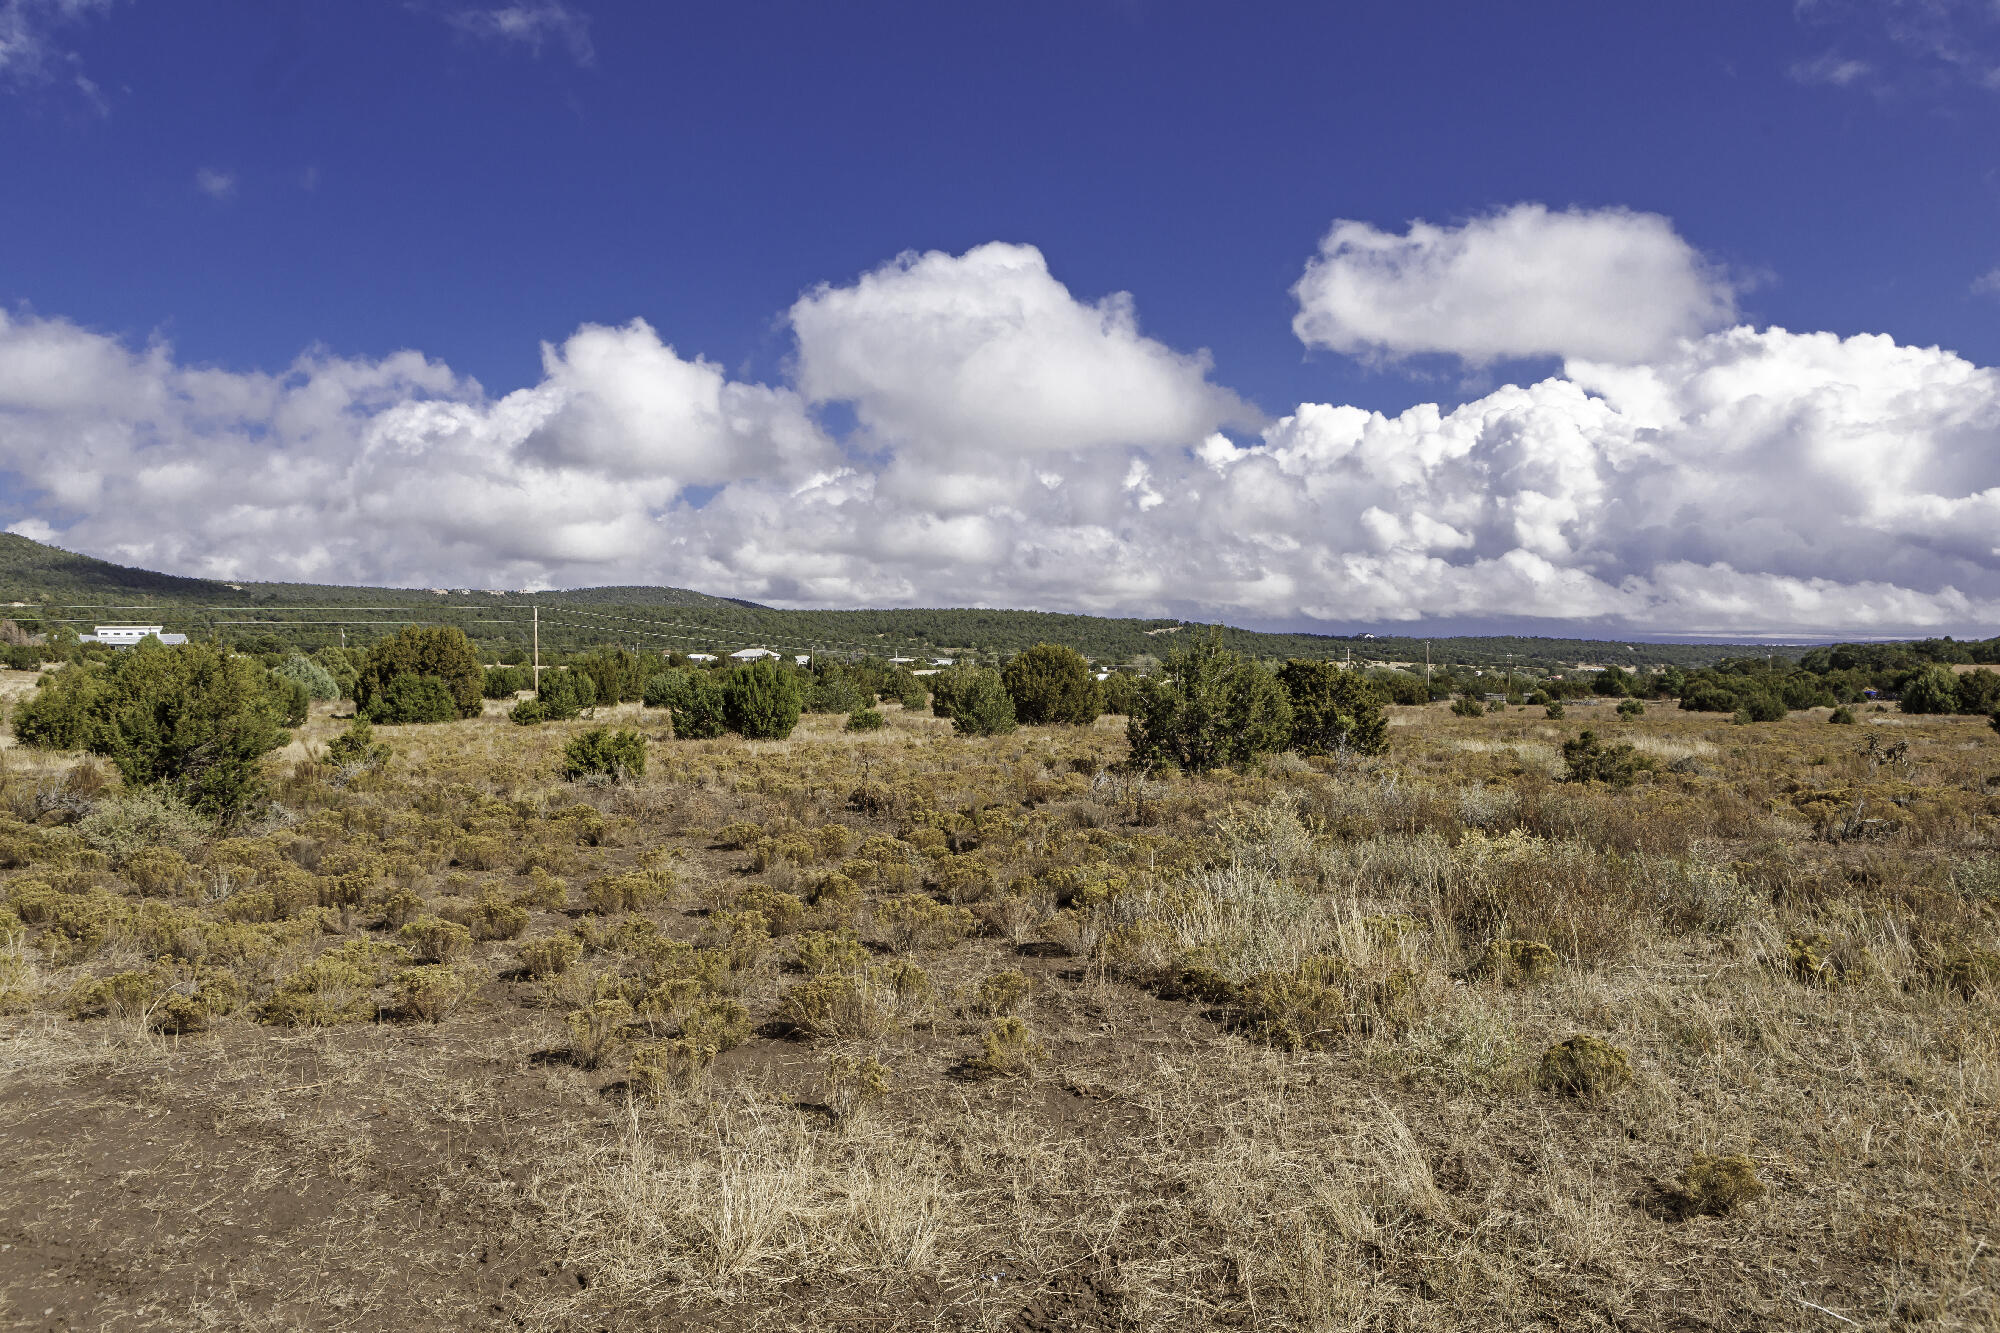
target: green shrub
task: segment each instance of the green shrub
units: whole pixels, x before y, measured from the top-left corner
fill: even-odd
[[[843,1122],[857,1118],[887,1097],[892,1088],[890,1069],[875,1057],[837,1053],[829,1057],[826,1079],[826,1105],[836,1119]]]
[[[333,678],[339,691],[339,698],[352,699],[359,679],[359,669],[356,658],[362,656],[358,650],[349,650],[330,645],[314,654],[312,660]]]
[[[948,719],[952,717],[958,701],[968,684],[976,675],[978,668],[971,663],[957,663],[927,678],[929,682],[930,705],[934,716]]]
[[[600,702],[610,703],[616,700],[601,698],[598,692],[598,683],[590,674],[568,668],[543,670],[535,702],[538,707],[534,720],[566,721],[582,716],[591,710]],[[513,710],[517,715],[525,705],[525,701]]]
[[[1137,676],[1126,672],[1114,671],[1100,684],[1103,692],[1105,713],[1126,716],[1131,716],[1140,701],[1140,682]]]
[[[131,787],[162,785],[205,816],[232,817],[257,798],[261,790],[257,759],[290,739],[281,726],[283,702],[274,695],[273,678],[254,661],[207,643],[165,646],[152,638],[101,666],[76,662],[54,673],[17,714],[16,735],[24,744],[84,748],[110,757]]]
[[[997,671],[976,667],[964,683],[952,705],[954,730],[961,735],[988,736],[1012,732],[1016,725],[1014,704]]]
[[[790,735],[801,715],[802,703],[795,677],[768,658],[753,663],[735,666],[729,673],[724,688],[724,715],[728,727],[749,739],[784,739]]]
[[[408,626],[393,637],[371,646],[356,678],[355,696],[359,710],[389,721],[376,707],[400,677],[432,678],[442,686],[452,717],[476,717],[481,711],[486,673],[477,649],[461,629],[442,626]],[[451,720],[428,715],[437,708],[431,687],[420,687],[426,716],[395,719],[420,721]],[[388,706],[391,712],[417,704],[416,695],[406,695],[403,701]]]
[[[663,867],[598,877],[584,889],[585,900],[591,911],[607,916],[626,911],[643,911],[662,901],[674,888],[675,880],[671,871]]]
[[[905,1013],[929,993],[929,981],[922,969],[907,964],[897,967],[872,967],[858,972],[824,974],[794,986],[782,996],[773,1018],[787,1029],[804,1036],[843,1039],[879,1037],[895,1029]]]
[[[1635,780],[1638,773],[1649,769],[1652,765],[1629,744],[1604,745],[1594,731],[1586,729],[1574,738],[1563,742],[1562,754],[1568,770],[1563,780],[1571,782],[1603,781],[1617,786],[1628,786]]]
[[[508,719],[515,725],[536,725],[550,720],[549,712],[540,700],[536,698],[519,701],[508,713]]]
[[[1625,1051],[1595,1036],[1580,1034],[1549,1047],[1537,1068],[1536,1081],[1538,1086],[1570,1096],[1587,1099],[1599,1099],[1622,1090],[1633,1082],[1629,1059]]]
[[[1910,714],[1948,714],[1958,711],[1958,676],[1947,665],[1933,664],[1916,673],[1902,687],[1899,707],[1902,712]]]
[[[853,732],[862,732],[880,730],[886,725],[883,714],[871,708],[861,708],[851,713],[847,720],[845,730]]]
[[[484,698],[491,700],[505,700],[534,687],[532,670],[526,667],[512,666],[486,667],[483,678],[482,693]]]
[[[392,753],[390,745],[374,741],[371,724],[365,717],[356,716],[345,731],[328,742],[321,761],[338,769],[357,768],[371,770],[379,769],[386,764]]]
[[[671,715],[675,737],[679,739],[710,739],[722,735],[727,729],[726,689],[712,672],[692,673],[687,686],[685,699],[673,707]]]
[[[1616,712],[1620,718],[1636,718],[1642,716],[1645,712],[1644,704],[1635,698],[1625,698],[1617,705]]]
[[[1852,709],[1847,706],[1843,705],[1834,709],[1829,716],[1828,720],[1830,724],[1841,725],[1856,725],[1856,717]]]
[[[1104,709],[1103,692],[1092,676],[1087,660],[1073,648],[1044,642],[1037,644],[1014,656],[1001,673],[1002,684],[1012,701],[1015,718],[1023,725],[1089,725]]]
[[[564,747],[559,773],[565,780],[574,781],[588,777],[601,776],[617,781],[643,776],[645,771],[645,738],[635,730],[600,728],[591,729],[569,739]]]
[[[1006,971],[991,975],[983,980],[975,990],[971,1006],[976,1012],[990,1016],[1002,1017],[1013,1015],[1034,991],[1034,983],[1029,977],[1019,971]]]
[[[391,678],[357,714],[375,724],[392,725],[431,724],[456,721],[463,715],[447,683],[440,678],[424,675],[403,674]]]
[[[651,676],[646,680],[641,696],[644,707],[670,710],[685,707],[693,682],[693,673],[682,668],[662,671]]]
[[[1566,713],[1563,705],[1560,701],[1554,701],[1547,704],[1545,708],[1545,716],[1552,720],[1562,720]]]
[[[1454,715],[1471,718],[1484,717],[1486,710],[1484,706],[1480,701],[1469,696],[1464,696],[1455,700],[1451,706],[1451,711]]]
[[[971,911],[965,907],[948,905],[922,894],[908,894],[882,901],[875,909],[875,921],[898,951],[940,949],[958,943],[970,934],[976,923]]]
[[[1170,652],[1160,676],[1145,680],[1127,730],[1134,760],[1149,766],[1173,765],[1195,773],[1248,762],[1257,755],[1282,750],[1289,741],[1292,721],[1289,699],[1274,677],[1257,662],[1223,647],[1217,634]]]
[[[872,700],[872,695],[863,689],[860,681],[845,665],[832,660],[822,660],[814,664],[803,698],[804,711],[814,713],[852,713],[866,707]]]
[[[301,654],[295,653],[274,669],[274,675],[296,682],[303,687],[309,699],[316,701],[331,701],[341,699],[341,689],[338,681],[322,664]]]
[[[1332,754],[1347,751],[1370,755],[1383,753],[1389,747],[1387,718],[1379,692],[1363,673],[1326,661],[1292,659],[1276,675],[1286,694],[1292,713],[1290,747],[1302,754]]]
[[[930,696],[922,678],[918,677],[907,667],[897,663],[889,673],[877,697],[884,701],[894,700],[908,711],[921,710],[928,705]]]

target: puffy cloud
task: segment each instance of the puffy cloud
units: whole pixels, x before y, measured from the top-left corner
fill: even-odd
[[[1400,236],[1358,221],[1336,221],[1292,292],[1300,305],[1293,329],[1304,342],[1346,353],[1390,357],[1442,352],[1476,365],[1509,358],[1552,356],[1635,363],[1668,353],[1676,342],[1725,324],[1733,313],[1733,292],[1727,281],[1659,215],[1618,209],[1551,211],[1539,204],[1520,204],[1452,228],[1416,221]]]
[[[930,457],[1082,451],[1181,444],[1251,415],[1231,393],[1208,382],[1209,357],[1179,353],[1138,333],[1131,297],[1120,293],[1093,304],[1080,303],[1050,273],[1039,249],[992,242],[961,255],[908,253],[846,287],[820,286],[793,305],[789,319],[798,339],[798,385],[811,399],[852,401],[860,421],[886,445]]]
[[[1561,375],[1501,388],[1452,409],[1423,403],[1395,415],[1310,403],[1235,439],[1215,429],[1243,409],[1208,380],[1206,363],[1138,335],[1127,300],[1078,301],[1028,248],[983,247],[962,256],[907,256],[846,286],[812,290],[792,310],[799,346],[792,385],[746,384],[665,344],[647,324],[583,328],[544,351],[540,382],[498,397],[414,351],[371,361],[310,355],[276,376],[184,365],[163,344],[135,348],[58,319],[0,318],[0,464],[11,476],[13,530],[133,564],[204,575],[483,586],[663,582],[789,605],[991,605],[1335,626],[1417,620],[1566,623],[1590,632],[1781,633],[1991,632],[2000,605],[2000,374],[1944,351],[1872,337],[1733,328],[1678,341],[1650,361],[1572,359]],[[834,439],[812,415],[816,402],[852,403],[857,427]]]
[[[234,196],[237,188],[237,180],[234,174],[217,168],[205,167],[198,170],[195,175],[196,186],[201,192],[218,201],[224,201]]]

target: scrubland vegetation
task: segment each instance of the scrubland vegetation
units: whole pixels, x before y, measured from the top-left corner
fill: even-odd
[[[2000,1075],[2000,738],[1983,717],[1814,708],[1753,726],[1726,712],[1596,703],[1379,710],[1359,674],[1303,662],[1273,674],[1199,642],[1112,697],[1053,650],[1007,672],[965,672],[867,687],[831,672],[642,673],[575,707],[589,664],[517,704],[445,644],[360,688],[372,726],[298,665],[279,688],[212,661],[216,707],[89,709],[85,682],[52,683],[14,716],[70,724],[63,748],[7,748],[0,817],[0,1312],[26,1328],[669,1328],[1987,1328],[1999,1321],[1994,1154]],[[171,758],[156,741],[229,737],[244,782]],[[128,654],[123,698],[160,701],[169,676]],[[397,724],[400,695],[456,720]]]

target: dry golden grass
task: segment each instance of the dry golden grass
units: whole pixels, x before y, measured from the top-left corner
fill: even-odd
[[[501,717],[380,732],[397,750],[384,772],[338,774],[309,759],[341,725],[321,711],[271,767],[276,806],[249,825],[166,852],[92,846],[117,784],[90,761],[9,751],[0,809],[0,1326],[133,1329],[1176,1328],[1395,1329],[1988,1328],[2000,1323],[1993,1144],[2000,1139],[2000,746],[1976,720],[1863,716],[1894,728],[1829,727],[1817,713],[1759,727],[1652,706],[1642,719],[1398,710],[1389,757],[1192,779],[1125,773],[1119,723],[974,740],[891,706],[874,734],[812,716],[785,742],[675,742],[641,709],[618,714],[654,736],[643,781],[574,787],[553,777],[566,725],[519,729]],[[1560,742],[1589,725],[1654,762],[1630,789],[1561,782]],[[1614,1052],[1629,1080],[1577,1095],[1540,1071],[1560,1046]]]

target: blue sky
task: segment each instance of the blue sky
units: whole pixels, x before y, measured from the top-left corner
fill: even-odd
[[[16,530],[189,571],[468,582],[695,580],[714,590],[800,603],[1002,602],[1308,624],[1517,617],[1652,630],[1978,628],[2000,592],[1992,550],[1916,528],[1977,529],[1994,485],[1990,408],[1955,397],[1924,425],[1884,415],[1897,375],[1950,386],[2000,357],[2000,7],[1987,0],[1842,3],[1178,5],[1129,0],[982,7],[930,4],[286,3],[0,0],[0,280],[16,367],[123,359],[119,376],[168,376],[111,422],[0,395]],[[1580,511],[1563,533],[1523,537],[1522,506],[1467,516],[1504,489],[1479,468],[1414,493],[1391,472],[1299,482],[1373,497],[1346,507],[1271,501],[1271,538],[1316,547],[1312,560],[1279,570],[1250,551],[1160,582],[1126,571],[1065,582],[1053,567],[1184,546],[1258,494],[1232,460],[1186,463],[1217,430],[1253,464],[1299,480],[1330,450],[1268,433],[1303,405],[1450,409],[1551,378],[1621,408],[1620,439],[1643,429],[1629,383],[1565,366],[1602,357],[1602,338],[1362,331],[1346,306],[1317,340],[1295,330],[1301,276],[1337,219],[1367,224],[1376,240],[1513,215],[1558,266],[1567,241],[1513,208],[1591,220],[1614,245],[1676,246],[1699,265],[1706,295],[1626,362],[1661,367],[1682,396],[1718,393],[1662,340],[1776,328],[1955,353],[1937,365],[1832,369],[1808,348],[1757,346],[1771,383],[1797,382],[1774,362],[1803,356],[1875,404],[1816,443],[1731,437],[1681,411],[1691,450],[1761,453],[1775,482],[1804,450],[1829,459],[1886,431],[1929,430],[1935,475],[1910,478],[1900,517],[1855,512],[1854,542],[1895,539],[1847,569],[1794,527],[1746,549],[1740,509],[1703,510],[1704,483],[1641,525],[1613,486],[1533,490]],[[959,260],[992,241],[1038,250],[1047,278],[1082,310],[1129,292],[1132,328],[1110,353],[1213,358],[1189,383],[1130,382],[1192,404],[1172,423],[1096,428],[1012,416],[973,394],[915,404],[903,342],[868,342],[895,366],[857,367],[858,325],[822,318],[810,343],[797,318],[821,283],[837,298],[909,250]],[[761,503],[694,521],[752,470],[685,463],[653,406],[622,473],[569,433],[624,429],[575,404],[646,397],[680,373],[634,364],[615,390],[541,348],[637,319],[679,356],[719,370],[722,395],[766,387],[784,401],[757,431],[821,433],[812,445],[702,441],[694,452],[865,473],[833,508],[891,510],[912,536],[896,549],[857,549],[853,528]],[[118,485],[60,477],[66,440],[116,437],[124,448],[182,449],[150,495],[193,466],[311,465],[350,491],[320,511],[277,488],[235,532],[153,537],[117,526]],[[478,415],[489,446],[545,473],[464,478],[464,528],[422,547],[388,547],[355,521],[383,499],[343,460],[438,400]],[[1065,505],[1003,533],[960,496],[1018,442],[1010,430],[1069,442],[1063,465],[1009,457]],[[616,485],[643,473],[658,482],[639,509],[592,525],[584,497],[541,546],[512,537],[534,507],[475,498]],[[337,446],[274,399],[317,377],[351,395],[329,421],[373,421]],[[1671,563],[1756,580],[1705,606],[1673,592]],[[516,390],[545,415],[516,439],[490,432]],[[1594,425],[1595,453],[1548,466],[1633,475]],[[265,405],[254,410],[188,405],[222,378]],[[1181,463],[1209,481],[1197,508],[1181,513]],[[1616,219],[1658,215],[1662,227],[1636,242]],[[1438,296],[1398,278],[1398,309]],[[1377,450],[1424,452],[1417,426]],[[1586,527],[1644,527],[1638,547]],[[1145,507],[1114,516],[1092,485]],[[433,369],[412,375],[391,362],[407,348]],[[771,531],[817,533],[780,552]]]

